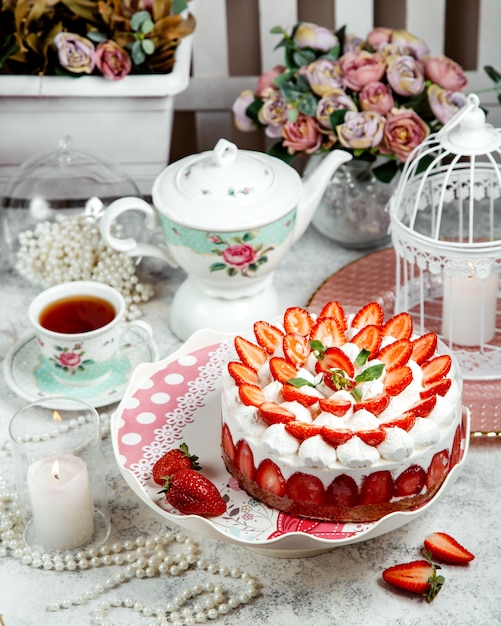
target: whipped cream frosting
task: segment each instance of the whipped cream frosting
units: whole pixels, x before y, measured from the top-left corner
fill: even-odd
[[[321,469],[344,466],[350,468],[366,468],[376,465],[384,460],[398,463],[411,458],[414,452],[435,446],[442,435],[442,431],[452,424],[461,408],[461,379],[454,362],[447,376],[452,380],[451,387],[444,397],[437,395],[437,402],[430,415],[424,418],[418,417],[409,432],[395,426],[385,428],[385,424],[401,416],[415,403],[420,401],[420,393],[423,389],[421,367],[411,359],[407,364],[412,371],[413,381],[397,396],[392,396],[389,406],[377,416],[365,409],[357,410],[353,396],[346,390],[334,391],[322,382],[315,370],[316,359],[312,353],[305,366],[298,371],[297,376],[313,383],[315,387],[305,386],[304,390],[309,395],[351,401],[352,407],[341,417],[319,410],[317,402],[311,410],[298,402],[284,402],[281,393],[281,384],[274,380],[271,374],[268,360],[260,369],[258,374],[266,399],[278,403],[294,413],[299,421],[338,430],[350,430],[356,434],[336,448],[317,435],[300,442],[287,432],[283,424],[266,425],[259,416],[256,408],[243,405],[239,398],[236,385],[229,375],[225,376],[226,409],[235,421],[236,439],[243,436],[286,465]],[[384,392],[385,370],[379,379],[358,383],[364,400]],[[378,445],[369,445],[356,435],[357,432],[375,430],[382,426],[386,432],[386,438]],[[348,318],[347,342],[340,349],[354,362],[361,349],[349,340],[356,332],[349,327],[352,318]],[[355,369],[357,374],[379,362],[374,359]],[[390,337],[384,337],[383,346],[395,340]],[[284,356],[280,347],[273,356]]]

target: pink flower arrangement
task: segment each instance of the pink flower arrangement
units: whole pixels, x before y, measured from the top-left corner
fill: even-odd
[[[402,166],[412,150],[429,135],[448,121],[466,102],[465,88],[467,83],[463,70],[456,62],[444,56],[432,57],[426,42],[405,30],[376,28],[363,40],[346,32],[344,27],[335,33],[324,27],[309,23],[295,25],[290,35],[280,27],[273,28],[272,33],[283,35],[278,47],[284,48],[285,62],[260,75],[255,93],[246,89],[234,101],[233,110],[236,127],[244,132],[263,128],[268,137],[278,140],[268,151],[290,162],[299,154],[322,153],[338,147],[350,151],[354,158],[374,162],[379,155],[387,157],[384,163],[374,168],[374,175],[388,182]]]

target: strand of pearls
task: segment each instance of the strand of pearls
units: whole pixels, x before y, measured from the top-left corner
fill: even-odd
[[[138,319],[141,315],[139,305],[151,299],[154,294],[153,286],[140,283],[136,273],[136,264],[132,258],[109,247],[102,238],[96,220],[80,212],[75,215],[56,215],[53,221],[41,221],[31,230],[22,231],[18,237],[20,246],[17,256],[16,268],[23,277],[35,284],[39,284],[45,288],[57,284],[79,280],[92,280],[110,285],[122,293],[127,303],[127,319]]]
[[[86,418],[82,414],[77,418],[73,418],[64,423],[59,424],[55,423],[52,430],[44,433],[34,435],[26,434],[22,437],[22,442],[26,443],[32,441],[32,442],[47,441],[52,438],[57,438],[60,434],[79,427],[86,423]],[[99,413],[99,426],[101,439],[105,439],[110,433],[110,414],[105,412]],[[0,450],[4,450],[10,453],[11,449],[11,440],[5,440],[0,446]]]
[[[211,575],[218,575],[239,581],[243,588],[232,596],[223,585],[216,585],[211,582],[199,583],[180,592],[163,606],[149,606],[128,596],[121,598],[115,595],[110,599],[103,599],[91,612],[91,624],[102,626],[112,626],[105,615],[112,609],[129,609],[148,619],[149,626],[189,626],[216,619],[249,602],[259,594],[257,581],[249,573],[208,562],[200,557],[198,545],[190,538],[179,532],[167,531],[163,534],[150,537],[138,536],[135,540],[117,541],[97,548],[93,547],[72,552],[42,553],[33,549],[24,542],[22,514],[16,494],[8,491],[5,480],[0,477],[0,558],[10,556],[18,559],[25,565],[44,570],[65,571],[85,570],[105,566],[118,566],[119,570],[105,580],[83,593],[48,605],[47,611],[66,610],[89,602],[134,579],[151,578],[164,575],[176,577],[193,568]]]

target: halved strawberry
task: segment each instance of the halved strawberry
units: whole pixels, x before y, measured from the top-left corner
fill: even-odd
[[[296,377],[297,371],[296,367],[291,363],[285,359],[281,357],[272,357],[269,362],[270,371],[274,379],[281,383],[284,383],[289,380]]]
[[[364,478],[361,486],[360,497],[360,504],[369,505],[374,505],[386,503],[390,501],[393,495],[393,482],[390,471],[382,470],[371,473]]]
[[[258,408],[258,412],[262,419],[269,425],[280,423],[286,423],[295,420],[296,416],[290,411],[275,402],[264,401]]]
[[[413,378],[412,371],[406,364],[403,367],[387,372],[385,379],[385,391],[391,396],[395,396],[402,392],[412,381]]]
[[[383,428],[388,428],[397,427],[402,429],[408,431],[413,427],[417,419],[415,414],[412,410],[408,410],[400,416],[387,422],[382,423]]]
[[[421,400],[419,400],[409,408],[415,413],[416,417],[428,417],[434,408],[436,404],[437,399],[435,393]]]
[[[429,490],[435,487],[443,481],[448,472],[449,464],[449,451],[445,449],[436,453],[433,458],[428,469],[426,483]]]
[[[404,590],[424,596],[428,602],[431,602],[438,594],[445,581],[444,577],[437,574],[437,570],[441,567],[430,562],[432,561],[422,559],[414,561],[408,563],[398,564],[385,569],[382,574],[383,579],[389,584]]]
[[[435,352],[438,341],[437,337],[435,333],[429,332],[412,341],[412,354],[411,358],[420,365],[430,358]]]
[[[303,441],[308,438],[321,434],[321,427],[316,426],[313,424],[302,422],[297,420],[289,422],[285,426],[285,430],[294,437],[300,441]]]
[[[289,402],[297,401],[301,404],[306,407],[311,406],[316,403],[320,399],[318,397],[308,393],[308,386],[301,387],[301,389],[289,383],[284,383],[282,389],[282,393],[285,400]]]
[[[266,401],[264,394],[260,386],[244,383],[238,387],[238,389],[240,400],[241,398],[242,403],[248,406],[252,406],[259,407],[262,403]]]
[[[233,441],[232,437],[227,424],[223,424],[222,433],[222,447],[224,451],[231,461],[234,462],[236,458],[236,448]]]
[[[338,369],[339,370],[330,370],[323,373],[323,383],[333,391],[335,392],[340,390],[351,391],[356,388],[356,382],[353,380],[347,377],[343,371]]]
[[[367,350],[372,358],[377,354],[381,343],[381,332],[379,327],[375,325],[367,325],[358,332],[351,340],[351,342],[356,344],[361,349]]]
[[[297,333],[287,333],[283,338],[283,350],[286,360],[290,361],[293,365],[300,367],[307,361],[308,357],[311,352],[311,348],[307,338]]]
[[[319,398],[319,405],[321,410],[332,414],[341,417],[346,414],[351,407],[353,403],[349,400],[339,400],[331,398]]]
[[[295,306],[287,309],[284,315],[284,326],[286,333],[294,334],[295,333],[302,335],[306,337],[310,334],[313,326],[313,319],[309,313],[305,309]]]
[[[292,474],[287,481],[287,496],[297,502],[305,504],[322,505],[325,501],[325,493],[323,485],[320,479],[314,476],[302,473],[303,472],[297,472]]]
[[[386,372],[388,372],[406,365],[412,354],[412,343],[407,339],[399,339],[385,346],[377,353],[376,358],[386,364]]]
[[[394,492],[396,497],[405,497],[419,494],[422,490],[426,482],[426,473],[423,468],[415,464],[410,466],[397,477],[394,482]]]
[[[467,564],[475,558],[473,554],[469,551],[450,535],[442,532],[434,532],[427,536],[424,541],[424,548],[431,553],[431,558],[436,559],[443,562],[455,564]]]
[[[355,315],[352,322],[352,328],[362,328],[368,325],[382,326],[384,315],[381,305],[376,302],[372,302],[363,306]]]
[[[355,372],[353,363],[347,355],[338,347],[328,347],[323,353],[317,361],[315,365],[315,369],[316,373],[325,372],[332,369],[341,369],[346,373],[348,377],[353,378]]]
[[[243,475],[253,481],[255,477],[255,468],[253,454],[248,444],[245,440],[241,440],[237,443],[236,450],[236,465],[237,467]]]
[[[372,446],[378,446],[383,442],[386,437],[386,432],[382,429],[375,429],[373,430],[361,430],[356,433],[359,438],[366,444]]]
[[[382,392],[370,398],[361,401],[355,404],[354,410],[360,410],[364,409],[372,413],[377,416],[381,414],[389,405],[391,400],[391,396],[387,392]]]
[[[334,447],[336,447],[345,443],[354,436],[354,432],[348,429],[342,430],[336,430],[322,425],[320,434],[325,441]]]
[[[284,334],[282,330],[271,324],[265,321],[256,321],[253,327],[255,335],[259,345],[269,354],[273,354],[277,348],[281,345]]]
[[[408,339],[412,336],[413,328],[413,322],[411,316],[406,312],[401,312],[389,319],[382,327],[381,331],[383,337],[391,336],[395,339],[399,339],[403,338]]]
[[[242,385],[240,384],[246,383],[254,385],[258,385],[259,381],[256,370],[238,361],[232,361],[228,363],[228,371],[237,385]]]
[[[326,490],[326,503],[342,507],[352,507],[357,505],[359,496],[358,487],[355,481],[352,477],[345,474],[341,474],[335,478]]]
[[[234,341],[235,348],[240,359],[243,363],[257,371],[266,361],[268,357],[266,351],[259,346],[242,337],[237,335]]]
[[[335,318],[344,332],[347,328],[346,321],[346,316],[343,308],[341,304],[337,301],[331,301],[324,305],[318,317],[330,317]]]
[[[459,425],[455,431],[455,435],[453,440],[453,444],[451,450],[449,462],[449,469],[451,469],[460,461],[461,457],[461,428]]]
[[[432,395],[436,395],[445,396],[449,390],[452,384],[452,379],[448,378],[443,378],[426,385],[420,393],[420,397],[424,399]]]
[[[269,459],[264,459],[257,468],[255,478],[256,482],[260,488],[272,493],[279,497],[285,497],[287,490],[286,482],[278,466],[274,462]]]
[[[450,356],[446,354],[429,359],[421,365],[423,376],[423,380],[422,382],[423,386],[445,377],[450,370],[452,364],[452,360]]]
[[[345,334],[339,322],[335,318],[325,317],[317,319],[317,320],[311,331],[310,337],[310,341],[314,340],[319,341],[326,347],[332,347],[334,346],[339,347],[346,343],[346,339]]]

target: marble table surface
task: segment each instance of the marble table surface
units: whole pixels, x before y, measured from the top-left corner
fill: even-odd
[[[476,437],[472,439],[463,472],[450,492],[410,523],[377,538],[335,548],[322,554],[306,558],[276,558],[258,554],[250,549],[189,533],[199,546],[202,557],[221,566],[240,567],[258,579],[261,593],[255,600],[213,623],[240,626],[257,623],[263,626],[324,626],[444,624],[487,626],[501,623],[501,589],[498,583],[501,570],[501,499],[499,495],[499,465],[501,461],[501,439],[497,437]],[[55,612],[47,613],[47,605],[83,592],[111,576],[114,566],[71,572],[46,571],[25,565],[9,555],[0,558],[0,615],[5,626],[91,624],[89,613],[97,600]],[[419,558],[423,539],[432,531],[446,531],[462,541],[477,557],[468,567],[444,566],[446,582],[439,596],[430,605],[419,597],[391,589],[382,582],[381,571],[390,565]],[[292,304],[305,305],[316,290],[330,275],[361,256],[362,252],[342,249],[310,227],[290,251],[274,278],[285,307]],[[165,520],[143,504],[127,485],[117,468],[109,435],[103,441],[110,497],[111,525],[110,541],[157,534],[165,529]],[[182,344],[169,330],[169,311],[172,298],[185,276],[183,271],[152,263],[144,263],[143,271],[155,287],[155,297],[143,306],[144,318],[153,326],[160,357],[166,357]],[[4,255],[1,262],[0,335],[0,360],[29,330],[26,312],[31,298],[39,289],[24,282],[9,266]],[[123,586],[120,595],[130,595],[150,605],[160,604],[191,584],[197,573],[190,570],[181,576],[136,579]],[[0,477],[10,480],[11,457],[4,444],[8,437],[8,422],[15,411],[27,402],[10,390],[3,375],[0,380]],[[115,609],[107,615],[110,624],[149,624],[148,618],[133,612]],[[348,292],[339,294],[339,300],[349,304]],[[98,410],[112,414],[114,405]]]

